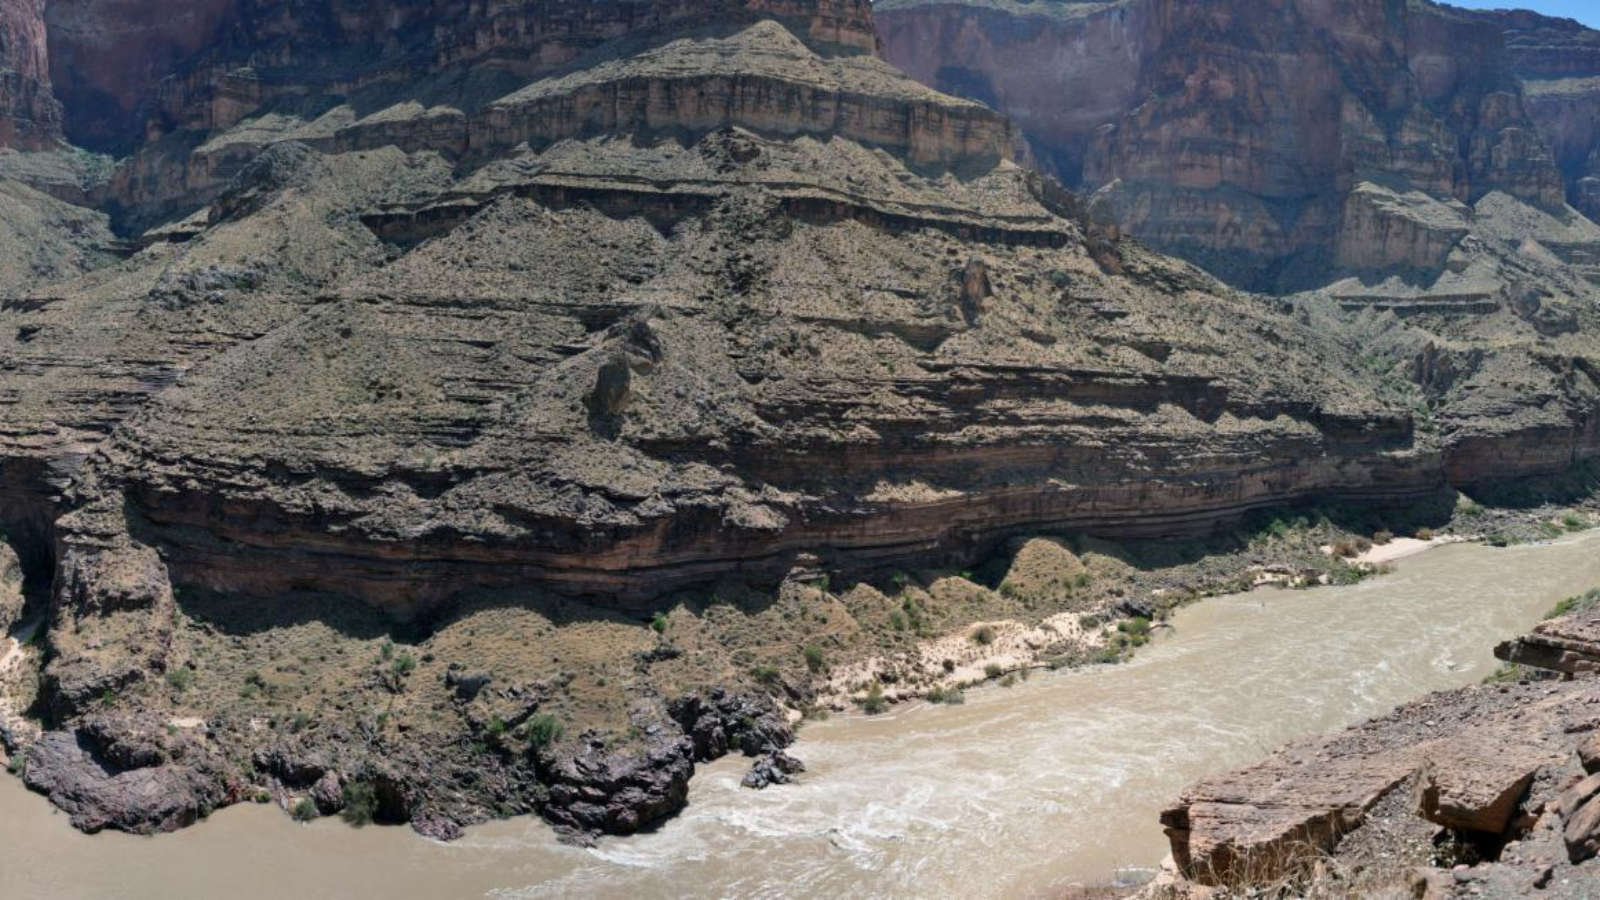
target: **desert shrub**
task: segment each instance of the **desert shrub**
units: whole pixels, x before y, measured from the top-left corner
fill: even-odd
[[[185,666],[181,666],[168,672],[166,678],[168,684],[174,689],[180,692],[185,691],[192,686],[194,674],[192,670]]]
[[[1418,540],[1427,541],[1431,541],[1435,539],[1435,532],[1430,528],[1423,527],[1416,530],[1413,536]]]
[[[346,822],[358,828],[370,824],[375,820],[379,806],[376,790],[370,783],[359,781],[345,785],[342,792],[344,805],[341,815]]]
[[[774,684],[781,678],[781,671],[776,666],[768,665],[759,665],[752,669],[752,677],[757,681],[763,684]]]
[[[959,689],[936,686],[928,692],[927,699],[930,703],[948,705],[962,705],[965,701],[965,695]]]
[[[552,745],[561,739],[564,733],[564,725],[555,715],[547,713],[537,713],[527,721],[526,727],[529,744],[536,748],[542,748]]]
[[[867,715],[878,715],[886,711],[888,707],[888,702],[883,692],[881,685],[875,683],[864,698],[859,702],[862,709]]]
[[[394,659],[391,664],[391,671],[397,675],[405,675],[415,670],[417,663],[416,658],[409,652],[402,652],[399,656]]]
[[[809,670],[814,673],[822,671],[826,665],[825,656],[821,648],[815,645],[806,645],[802,651],[804,660]]]
[[[668,623],[668,618],[666,613],[662,611],[657,611],[652,616],[650,622],[650,628],[659,634],[665,633]]]
[[[292,818],[300,823],[309,822],[318,818],[319,812],[315,803],[311,798],[307,797],[299,800],[291,807],[290,812]]]
[[[1389,544],[1395,537],[1393,533],[1387,529],[1380,529],[1374,533],[1373,538],[1374,544],[1381,546]]]
[[[984,669],[985,677],[990,680],[994,680],[1000,678],[1004,673],[1004,669],[997,663],[988,663]]]
[[[988,646],[993,644],[996,638],[996,631],[992,626],[984,625],[975,629],[969,636],[972,641],[981,646]]]

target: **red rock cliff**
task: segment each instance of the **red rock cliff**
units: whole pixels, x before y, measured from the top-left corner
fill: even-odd
[[[54,146],[60,135],[59,107],[51,96],[43,0],[0,0],[0,148],[38,150]]]

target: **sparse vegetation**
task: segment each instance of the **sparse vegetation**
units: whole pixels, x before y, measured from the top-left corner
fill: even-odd
[[[290,810],[291,817],[296,821],[304,823],[312,821],[319,817],[319,812],[315,802],[310,797],[303,797],[294,803]]]
[[[965,703],[965,695],[961,690],[954,688],[948,688],[937,686],[927,692],[926,698],[930,703],[948,705],[960,705]]]
[[[185,692],[192,686],[194,678],[194,671],[185,666],[180,666],[169,671],[166,676],[166,680],[169,686],[179,692]]]

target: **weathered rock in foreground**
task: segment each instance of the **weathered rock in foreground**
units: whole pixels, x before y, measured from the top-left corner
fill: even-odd
[[[1151,887],[1148,897],[1203,896],[1206,887],[1364,893],[1418,886],[1418,897],[1589,897],[1600,887],[1600,865],[1591,862],[1600,846],[1600,743],[1600,681],[1587,676],[1575,681],[1488,685],[1432,695],[1338,735],[1289,748],[1252,767],[1195,784],[1162,816],[1180,878]],[[1430,849],[1418,857],[1418,843]]]

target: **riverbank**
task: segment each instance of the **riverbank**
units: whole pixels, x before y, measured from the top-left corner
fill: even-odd
[[[1487,649],[1498,639],[1524,630],[1581,583],[1600,583],[1595,533],[1547,546],[1451,546],[1405,560],[1392,575],[1345,587],[1221,596],[1177,610],[1168,629],[1123,665],[1042,673],[1009,689],[971,691],[961,707],[901,704],[882,717],[842,716],[807,724],[792,751],[810,770],[793,785],[758,793],[741,787],[745,761],[731,758],[698,767],[685,812],[644,834],[585,850],[559,844],[544,823],[525,817],[485,823],[449,844],[419,841],[400,828],[350,829],[335,818],[297,827],[269,807],[250,805],[219,811],[197,827],[151,841],[111,833],[84,839],[34,796],[0,789],[0,853],[28,860],[6,883],[19,897],[143,899],[228,893],[240,900],[264,900],[291,892],[376,900],[475,897],[627,896],[647,900],[682,897],[685,884],[711,894],[758,897],[842,895],[905,898],[957,893],[973,897],[1028,900],[1157,866],[1168,847],[1156,821],[1160,810],[1189,782],[1260,758],[1275,747],[1379,714],[1429,689],[1476,683],[1495,668]]]
[[[1017,541],[972,571],[885,575],[880,581],[838,585],[813,573],[799,573],[773,595],[728,581],[707,592],[679,595],[646,623],[556,597],[466,594],[449,615],[421,632],[398,631],[379,615],[331,597],[303,596],[282,606],[190,589],[175,596],[175,627],[165,654],[178,665],[99,696],[77,733],[31,744],[14,767],[89,830],[162,831],[189,825],[224,805],[263,800],[302,819],[338,815],[353,821],[407,822],[428,836],[453,839],[472,824],[536,811],[580,843],[603,833],[628,833],[683,808],[696,767],[730,754],[755,758],[754,784],[786,779],[797,766],[785,752],[798,728],[838,711],[882,712],[920,700],[961,703],[972,686],[1017,686],[1033,672],[1127,661],[1151,642],[1175,612],[1200,599],[1272,585],[1303,588],[1360,582],[1381,567],[1322,551],[1358,538],[1339,510],[1262,515],[1240,531],[1203,542],[1136,544],[1038,538]],[[1573,508],[1522,515],[1589,524],[1592,512]]]

